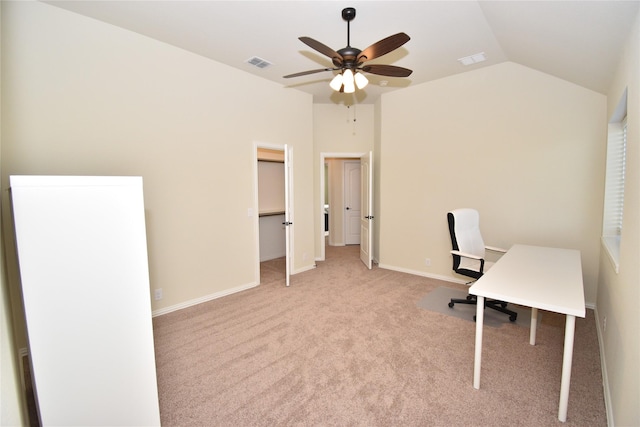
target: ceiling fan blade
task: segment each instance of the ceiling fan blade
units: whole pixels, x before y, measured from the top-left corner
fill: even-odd
[[[398,48],[411,39],[406,33],[398,33],[388,37],[377,42],[370,46],[360,53],[357,60],[358,63],[365,62],[384,55]]]
[[[334,64],[338,65],[342,64],[343,59],[341,55],[337,52],[324,44],[313,39],[312,38],[303,36],[298,39],[317,51],[330,58],[331,58]]]
[[[289,78],[302,76],[321,72],[326,71],[331,71],[336,70],[333,68],[321,68],[323,69],[307,70],[309,71],[300,72],[284,76],[282,77],[285,78]]]
[[[412,70],[405,68],[391,65],[379,64],[373,64],[369,65],[362,66],[362,71],[374,74],[393,77],[407,77],[412,74]]]

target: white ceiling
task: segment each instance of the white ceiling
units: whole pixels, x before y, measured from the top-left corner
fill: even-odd
[[[624,42],[637,16],[640,0],[614,1],[270,1],[111,1],[48,1],[48,3],[148,36],[275,82],[284,86],[313,94],[315,103],[373,103],[382,93],[509,60],[602,93],[606,92]],[[335,93],[327,86],[334,73],[326,72],[288,79],[281,76],[298,72],[332,66],[331,61],[298,40],[299,36],[308,36],[336,50],[347,45],[347,25],[340,15],[344,7],[356,7],[357,14],[351,25],[351,46],[363,49],[381,39],[399,32],[406,32],[412,38],[404,46],[370,62],[394,65],[412,69],[414,73],[407,78],[393,78],[368,74],[369,86],[353,95]],[[486,53],[487,61],[464,67],[457,59],[481,52]],[[269,68],[260,69],[245,62],[254,55],[273,63]],[[388,82],[384,88],[380,85],[383,80]]]

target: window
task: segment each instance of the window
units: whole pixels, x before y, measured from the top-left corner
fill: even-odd
[[[624,194],[626,155],[627,133],[626,98],[626,91],[609,125],[608,134],[605,190],[602,241],[616,272],[618,273],[620,249],[620,241],[622,232],[623,220]]]

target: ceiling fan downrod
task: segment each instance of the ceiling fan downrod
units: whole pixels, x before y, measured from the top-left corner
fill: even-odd
[[[356,11],[355,8],[349,7],[342,10],[342,18],[347,21],[347,47],[350,47],[350,22],[354,19],[356,15]]]
[[[347,46],[337,51],[342,57],[342,61],[339,65],[334,62],[334,66],[335,65],[343,69],[350,69],[355,70],[357,66],[357,58],[361,51],[360,49],[355,48],[351,47],[350,42],[350,22],[355,18],[356,14],[355,8],[350,7],[342,10],[342,18],[347,21]]]

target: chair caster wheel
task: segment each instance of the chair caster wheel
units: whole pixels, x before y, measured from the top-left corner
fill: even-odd
[[[453,302],[449,302],[448,304],[449,308],[453,308],[454,307],[454,303]]]
[[[473,300],[473,296],[471,295],[467,295],[466,298],[467,301],[469,301]]]
[[[517,315],[511,315],[509,318],[509,319],[511,322],[515,322],[517,318]]]

